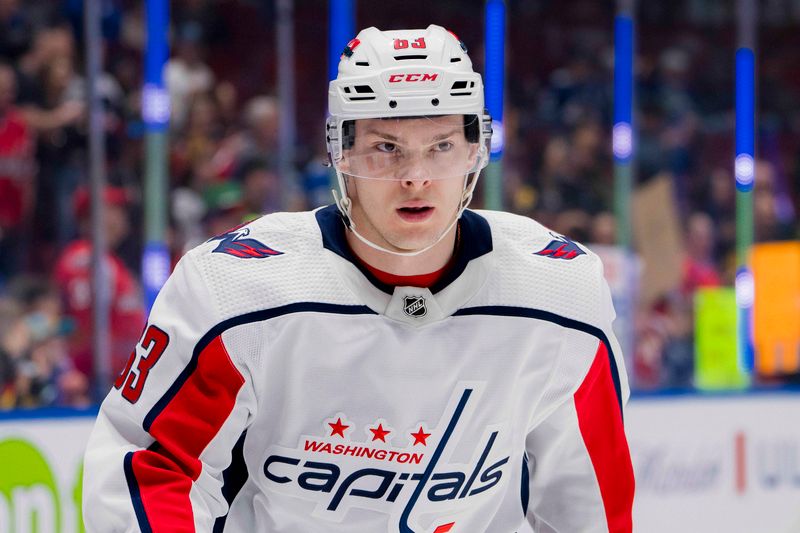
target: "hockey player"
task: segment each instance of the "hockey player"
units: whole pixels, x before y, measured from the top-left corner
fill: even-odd
[[[331,533],[361,532],[630,532],[634,480],[622,419],[628,388],[620,350],[611,329],[614,314],[599,258],[581,246],[529,219],[505,213],[466,210],[480,171],[486,164],[492,122],[484,112],[482,82],[457,36],[433,24],[424,30],[363,30],[345,49],[329,90],[328,151],[339,180],[336,204],[313,212],[272,214],[214,238],[186,254],[159,295],[138,346],[102,406],[85,457],[84,514],[88,531]]]

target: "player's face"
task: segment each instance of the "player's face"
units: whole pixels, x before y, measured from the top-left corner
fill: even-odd
[[[388,119],[357,119],[355,126],[355,141],[352,149],[346,150],[339,168],[346,175],[348,195],[353,202],[352,217],[360,233],[373,242],[394,251],[409,251],[424,248],[436,242],[452,223],[458,212],[467,175],[474,168],[478,151],[478,144],[468,143],[464,134],[464,120],[462,114],[430,118]]]

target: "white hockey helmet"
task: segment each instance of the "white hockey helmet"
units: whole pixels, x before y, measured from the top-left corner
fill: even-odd
[[[491,135],[491,120],[484,108],[484,94],[481,76],[474,71],[464,43],[453,33],[440,26],[430,25],[426,29],[382,31],[372,27],[363,30],[345,47],[339,63],[337,78],[329,83],[328,103],[330,115],[326,125],[328,156],[337,173],[339,190],[333,192],[338,207],[350,228],[363,240],[355,230],[351,215],[351,203],[348,197],[343,172],[339,166],[345,151],[353,145],[355,132],[354,121],[361,119],[386,118],[431,118],[446,115],[463,115],[467,141],[478,145],[476,161],[462,172],[464,179],[464,192],[453,225],[471,200],[480,170],[488,164]],[[399,255],[417,255],[426,249]]]

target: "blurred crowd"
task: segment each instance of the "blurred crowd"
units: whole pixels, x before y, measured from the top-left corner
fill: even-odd
[[[90,209],[87,188],[87,132],[81,0],[0,0],[0,407],[44,405],[84,405],[93,401]],[[274,3],[243,0],[175,0],[171,2],[171,56],[164,72],[171,100],[168,159],[170,193],[168,243],[174,262],[187,250],[230,227],[269,212],[312,208],[329,202],[329,175],[323,164],[322,124],[325,111],[327,2],[296,2],[297,143],[293,168],[280,170],[277,156],[282,119],[275,89]],[[680,233],[682,268],[680,283],[636,307],[631,374],[638,388],[692,386],[692,296],[697,287],[731,285],[735,268],[735,193],[732,171],[734,17],[724,2],[683,0],[674,10],[642,2],[637,47],[636,186],[666,179]],[[614,1],[573,0],[570,11],[549,0],[510,0],[504,171],[505,203],[509,210],[531,216],[574,239],[597,245],[613,245],[617,239],[613,203],[613,160],[610,147]],[[145,314],[140,285],[145,130],[141,120],[142,65],[145,38],[144,3],[132,0],[103,1],[103,72],[97,88],[103,99],[108,183],[105,195],[106,266],[111,278],[112,296],[109,332],[113,367],[121,370],[143,327]],[[756,241],[799,239],[796,211],[800,192],[800,91],[795,54],[800,39],[789,23],[800,19],[793,2],[774,2],[766,20],[762,48],[771,50],[759,64],[760,98],[757,177],[754,195]],[[387,29],[439,23],[451,27],[469,44],[476,67],[481,70],[482,4],[448,1],[409,11],[358,2],[358,21]],[[711,29],[724,38],[708,39]]]

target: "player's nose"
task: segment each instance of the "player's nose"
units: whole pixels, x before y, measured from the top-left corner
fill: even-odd
[[[405,188],[424,188],[430,185],[432,178],[430,169],[423,161],[417,160],[407,164],[401,177],[401,182]]]

